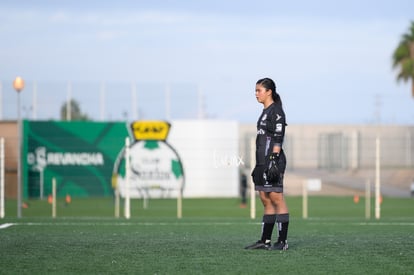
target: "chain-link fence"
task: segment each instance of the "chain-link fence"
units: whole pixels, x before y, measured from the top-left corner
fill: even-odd
[[[361,185],[365,179],[373,179],[377,161],[380,163],[382,177],[386,178],[387,185],[399,184],[401,188],[408,190],[414,176],[414,126],[380,126],[358,125],[288,125],[284,147],[287,157],[287,175],[299,175],[302,179],[312,176],[329,176],[330,181],[341,182],[349,188],[357,183]],[[206,151],[205,142],[201,139],[187,136],[175,139],[175,143],[180,143],[183,149],[189,151],[200,151],[204,160],[211,165],[211,169],[218,169],[211,163],[217,163],[218,157],[220,162],[220,168],[228,162],[228,169],[240,168],[241,172],[249,176],[254,164],[254,143],[256,132],[254,124],[234,124],[238,125],[231,132],[238,131],[238,137],[230,144],[238,148],[230,155],[225,151],[217,152],[213,143],[211,151]],[[5,164],[6,196],[14,197],[16,193],[17,167],[17,123],[12,121],[2,121],[0,125],[0,136],[5,138]],[[197,163],[199,158],[183,159],[183,163]],[[212,170],[200,168],[200,179]],[[217,142],[223,143],[227,138],[216,136]],[[216,181],[224,181],[221,177]],[[209,190],[208,186],[204,186],[205,190]],[[193,125],[198,125],[195,119]],[[206,167],[204,164],[199,167]],[[233,186],[238,184],[233,182]],[[199,133],[200,137],[204,136]]]
[[[20,93],[22,118],[36,120],[71,120],[61,116],[61,111],[69,101],[74,100],[78,103],[82,113],[92,120],[97,121],[114,121],[144,119],[192,119],[205,116],[204,99],[199,86],[194,83],[138,82],[68,82],[26,81],[25,87]],[[0,120],[15,120],[17,116],[17,94],[12,85],[3,81],[0,85]]]
[[[381,126],[359,125],[291,125],[287,127],[284,146],[288,159],[288,169],[298,169],[303,168],[337,170],[362,169],[370,169],[374,168],[377,154],[376,141],[378,139],[380,143],[379,149],[380,155],[381,167],[387,169],[399,168],[403,169],[408,168],[414,168],[414,126]],[[255,125],[242,125],[240,128],[241,137],[240,142],[241,153],[250,159],[250,144],[255,137]]]

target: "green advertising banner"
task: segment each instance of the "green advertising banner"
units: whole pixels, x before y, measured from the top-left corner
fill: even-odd
[[[128,135],[127,124],[120,122],[50,121],[23,121],[22,168],[23,198],[38,198],[52,194],[52,179],[55,178],[57,183],[57,196],[62,197],[68,195],[76,197],[103,196],[113,196],[111,180],[115,160],[125,144],[125,139]]]

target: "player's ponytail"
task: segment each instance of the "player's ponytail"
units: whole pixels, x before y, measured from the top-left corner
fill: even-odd
[[[275,103],[280,105],[281,107],[282,105],[282,101],[279,94],[276,91],[276,85],[274,81],[272,79],[268,78],[262,78],[264,79],[259,79],[256,84],[260,84],[261,85],[265,88],[272,91],[272,98]]]
[[[273,100],[275,103],[280,105],[281,107],[282,105],[282,101],[279,94],[277,92],[273,91],[272,92],[272,96]]]

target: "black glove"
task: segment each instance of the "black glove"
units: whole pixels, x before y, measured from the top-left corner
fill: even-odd
[[[256,168],[257,167],[255,167],[252,172],[251,175],[253,178],[255,176]]]
[[[266,178],[268,182],[275,182],[279,181],[279,178],[281,173],[279,165],[279,160],[280,154],[278,153],[271,153],[268,158],[267,165],[265,172],[266,174]]]

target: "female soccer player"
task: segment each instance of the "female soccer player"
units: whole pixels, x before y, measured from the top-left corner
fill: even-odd
[[[283,178],[286,165],[286,158],[282,147],[284,138],[286,122],[285,115],[280,96],[276,91],[276,86],[273,80],[269,78],[264,78],[257,81],[255,94],[258,102],[264,105],[264,109],[257,122],[256,153],[256,165],[252,173],[253,181],[255,185],[255,190],[259,192],[260,198],[264,207],[264,213],[262,221],[262,232],[261,239],[255,243],[246,247],[248,249],[288,250],[287,238],[289,219],[289,211],[283,193]],[[275,223],[277,223],[278,235],[278,240],[271,246],[271,240],[272,234]]]

